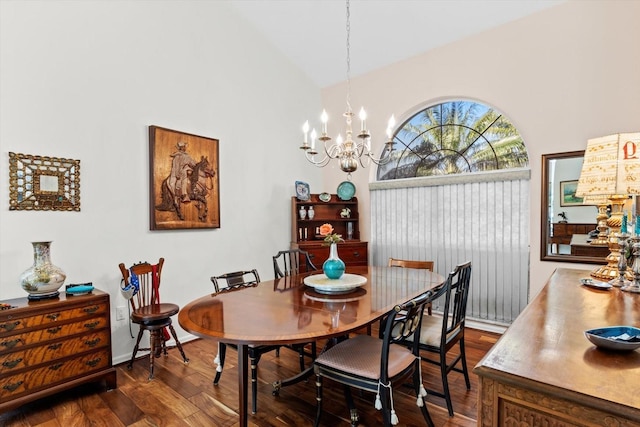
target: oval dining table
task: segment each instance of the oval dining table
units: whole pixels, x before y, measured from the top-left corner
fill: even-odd
[[[444,277],[434,272],[416,269],[370,266],[366,267],[347,267],[347,273],[363,277],[367,282],[347,292],[330,294],[319,292],[315,288],[304,284],[305,277],[322,273],[321,271],[261,282],[256,286],[233,291],[209,294],[191,302],[181,309],[178,316],[179,323],[183,329],[198,337],[236,344],[238,349],[239,426],[247,426],[248,386],[248,345],[270,345],[303,343],[347,335],[370,325],[379,319],[396,305],[409,300],[443,283]]]

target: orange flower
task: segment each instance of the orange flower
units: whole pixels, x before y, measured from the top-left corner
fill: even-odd
[[[332,233],[334,229],[332,228],[334,227],[330,224],[326,223],[320,226],[320,235],[325,236],[326,236]]]
[[[331,224],[326,223],[321,226],[319,231],[321,236],[325,236],[324,241],[325,245],[329,245],[333,243],[343,242],[342,236],[339,234],[333,234],[334,229]]]

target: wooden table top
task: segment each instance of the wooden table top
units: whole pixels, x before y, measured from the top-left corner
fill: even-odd
[[[315,339],[339,336],[367,325],[375,321],[397,304],[408,300],[444,282],[444,276],[425,270],[381,267],[347,267],[347,272],[365,276],[368,282],[351,293],[335,295],[324,295],[303,284],[304,275],[261,282],[258,286],[224,293],[206,295],[190,303],[181,309],[178,317],[180,325],[187,331],[199,337],[222,339],[226,342],[241,344],[279,344],[307,342]]]
[[[589,271],[563,268],[556,270],[540,293],[524,310],[474,370],[477,374],[505,382],[529,383],[529,387],[548,392],[553,395],[574,400],[587,400],[596,407],[608,402],[623,406],[619,410],[637,412],[640,407],[640,351],[616,352],[601,350],[595,347],[584,335],[585,330],[601,327],[622,325],[640,327],[640,294],[624,292],[617,288],[606,290],[595,290],[581,285],[578,279],[589,276]]]

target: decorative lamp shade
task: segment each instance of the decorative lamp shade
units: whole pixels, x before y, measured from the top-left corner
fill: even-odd
[[[575,196],[582,197],[589,195],[635,195],[640,194],[640,132],[635,133],[627,133],[615,134],[588,140],[588,144],[586,149],[582,168]]]
[[[585,195],[583,199],[583,205],[597,206],[600,205],[606,205],[610,203],[607,195]]]

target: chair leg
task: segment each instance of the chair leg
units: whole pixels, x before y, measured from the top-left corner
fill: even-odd
[[[420,370],[417,366],[413,374],[414,389],[418,396],[417,398],[422,400],[422,405],[420,407],[423,416],[426,422],[428,427],[435,427],[432,419],[428,410],[426,400],[424,397],[420,396],[420,391],[422,384],[422,379],[420,375]],[[417,363],[421,363],[420,359]]]
[[[129,370],[132,369],[132,366],[139,348],[139,344],[141,340],[144,330],[140,327],[139,332],[137,338],[136,343],[134,347],[130,361],[127,367]]]
[[[218,385],[222,372],[225,360],[226,352],[226,348],[227,348],[226,344],[219,342],[218,345],[218,354],[214,360],[214,363],[217,363],[216,374],[212,384]]]
[[[149,375],[148,380],[152,380],[154,376],[154,364],[157,346],[162,344],[157,341],[162,339],[157,331],[150,331],[150,343],[149,366]]]
[[[352,427],[357,426],[359,421],[359,415],[356,407],[352,397],[351,388],[345,384],[343,384],[345,398],[350,415],[350,419]]]
[[[170,323],[169,328],[174,339],[176,344],[176,346],[179,350],[183,358],[184,363],[188,363],[190,361],[189,360],[186,356],[181,344],[177,337],[174,327],[173,327]],[[165,347],[165,356],[166,354],[166,345]]]
[[[250,361],[251,373],[252,395],[252,414],[257,414],[257,364],[259,360],[259,355],[258,357],[250,352]]]
[[[440,365],[441,375],[443,386],[443,392],[447,407],[450,418],[454,415],[451,399],[448,382],[448,378],[447,376],[448,372],[446,356],[446,352],[440,352]]]
[[[471,388],[466,359],[466,357],[464,339],[464,337],[459,341],[460,345],[461,360],[462,366],[462,371],[464,376],[467,389],[468,390],[472,389]]]
[[[319,427],[320,423],[322,411],[322,379],[323,381],[322,375],[316,374],[316,391],[317,409],[316,418],[314,423],[314,427]]]

